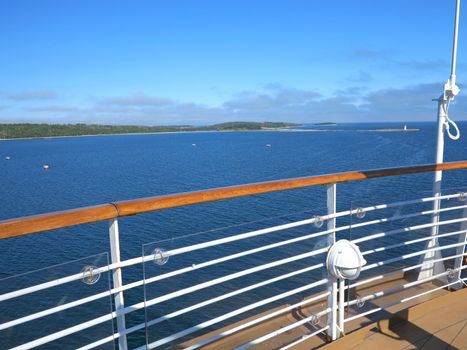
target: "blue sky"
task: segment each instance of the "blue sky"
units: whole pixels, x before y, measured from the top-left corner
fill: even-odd
[[[103,1],[0,0],[0,122],[73,122],[127,124],[203,124],[236,120],[312,122],[323,121],[404,121],[435,120],[436,106],[430,99],[437,97],[449,75],[455,0],[418,0],[254,1]],[[467,75],[467,17],[461,17],[458,78],[460,84]],[[467,98],[462,91],[451,111],[454,119],[467,119]]]

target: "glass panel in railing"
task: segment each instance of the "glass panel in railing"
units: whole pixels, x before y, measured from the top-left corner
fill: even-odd
[[[467,277],[462,264],[465,251],[464,244],[465,246],[467,227],[467,188],[442,189],[439,214],[435,220],[439,224],[433,228],[432,233],[436,233],[438,247],[439,251],[435,254],[435,258],[442,261],[437,263],[442,266],[435,266],[435,270],[438,274],[446,271],[443,281],[449,284],[449,287],[456,289],[461,288],[463,283],[460,279]]]
[[[143,247],[147,338],[147,348],[185,347],[205,345],[209,348],[231,348],[243,345],[263,344],[266,349],[270,344],[283,345],[312,341],[324,343],[323,333],[327,323],[327,285],[325,263],[329,234],[326,230],[326,209],[318,209],[209,231],[146,244]]]
[[[111,302],[109,284],[108,259],[107,253],[103,253],[11,277],[0,280],[0,349],[7,349],[19,346],[25,349],[31,348],[48,349],[65,349],[81,347],[105,339],[102,343],[98,344],[99,349],[114,349],[113,332],[113,323],[111,315]]]
[[[353,201],[350,209],[352,213],[349,234],[349,239],[358,246],[366,263],[357,279],[348,283],[349,315],[352,319],[359,315],[366,315],[358,322],[364,322],[383,317],[383,313],[388,311],[387,306],[398,302],[407,289],[402,286],[417,278],[424,247],[431,228],[432,201],[431,194],[421,194],[408,196],[392,195],[388,201],[382,203],[359,200]]]
[[[385,317],[389,314],[444,293],[446,286],[457,288],[462,285],[462,261],[464,250],[467,215],[467,205],[465,201],[465,191],[457,189],[442,190],[440,197],[434,197],[431,191],[402,199],[395,200],[390,203],[364,203],[354,200],[351,207],[352,215],[351,226],[348,239],[359,246],[363,257],[367,262],[357,280],[349,282],[350,287],[348,293],[349,304],[347,318],[359,320],[360,324]]]

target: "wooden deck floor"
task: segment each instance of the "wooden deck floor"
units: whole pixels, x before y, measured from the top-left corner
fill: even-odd
[[[389,345],[384,349],[419,349],[420,347],[410,347],[415,340],[421,342],[426,341],[425,346],[429,346],[439,338],[435,347],[442,338],[446,347],[454,341],[457,346],[449,349],[467,349],[467,340],[463,331],[454,339],[455,333],[463,327],[467,318],[467,288],[457,292],[451,292],[444,289],[437,291],[401,304],[397,304],[377,313],[359,318],[346,324],[347,336],[333,343],[329,343],[324,335],[312,337],[292,349],[297,350],[324,349],[329,350],[354,349],[374,349],[381,345],[387,339]],[[202,347],[206,350],[232,349],[244,343],[300,320],[325,308],[325,301],[323,300],[282,315],[235,333]],[[431,283],[426,283],[414,287],[381,297],[365,305],[360,309],[350,310],[346,317],[350,316],[354,313],[361,313],[376,307],[386,305],[412,295],[433,289],[438,285]],[[303,325],[254,347],[257,350],[263,350],[278,349],[313,331],[314,327],[309,324]],[[400,274],[373,283],[358,289],[352,297],[368,295],[377,291],[390,289],[413,280],[413,276]],[[180,344],[176,348],[184,348],[202,340],[221,333],[238,325],[262,316],[263,313]],[[414,320],[415,315],[421,315],[417,322],[426,322],[430,314],[425,315],[424,311],[433,310],[432,302],[437,307],[436,312],[431,314],[441,325],[425,328],[429,323],[409,323],[395,327],[395,320],[405,319]],[[431,340],[427,340],[431,333],[441,334]],[[450,308],[454,308],[457,312],[452,312],[453,316],[448,318]],[[401,337],[409,336],[414,336],[405,342]],[[445,349],[445,347],[423,348],[424,349]],[[439,318],[437,316],[443,310],[446,314]],[[391,319],[391,327],[383,327]],[[444,330],[443,325],[447,326],[449,322],[449,327]],[[459,347],[463,341],[465,348]],[[269,310],[266,314],[275,310]],[[454,304],[455,299],[458,303]]]
[[[335,342],[320,348],[324,350],[357,349],[361,350],[380,349],[405,349],[441,350],[467,349],[467,288],[444,295],[402,311],[390,319],[378,322],[363,328]]]

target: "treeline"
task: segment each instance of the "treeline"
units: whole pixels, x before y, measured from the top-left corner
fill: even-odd
[[[159,133],[166,132],[195,131],[225,131],[256,130],[280,128],[288,127],[294,125],[289,123],[275,122],[229,122],[209,126],[197,127],[186,125],[160,126],[117,125],[83,124],[32,124],[28,123],[12,124],[0,124],[0,139],[25,138],[55,137],[62,136],[102,135],[117,134]]]
[[[207,129],[220,131],[225,130],[253,130],[276,129],[290,127],[296,125],[291,123],[277,122],[228,122],[224,123],[218,124],[206,127],[209,128]]]

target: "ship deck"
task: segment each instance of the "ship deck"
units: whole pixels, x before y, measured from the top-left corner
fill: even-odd
[[[337,341],[330,343],[324,334],[320,334],[290,348],[296,350],[322,349],[326,350],[357,349],[374,349],[382,345],[389,349],[421,349],[420,345],[424,345],[423,349],[467,349],[467,329],[461,328],[467,324],[467,288],[455,292],[444,289],[413,299],[408,302],[394,305],[379,312],[357,318],[346,324],[347,335]],[[323,309],[326,300],[316,302],[243,330],[202,347],[202,349],[233,349],[251,340],[309,316]],[[422,293],[438,287],[437,282],[428,282],[402,291],[384,296],[364,305],[361,309],[351,309],[347,312],[347,316],[364,312],[370,309],[400,300],[416,293]],[[314,326],[309,323],[255,346],[256,350],[278,349],[288,345],[294,340],[315,331],[323,326],[326,321],[324,316],[319,325]],[[388,289],[415,280],[415,275],[401,273],[360,288],[355,292],[357,296],[364,296],[382,289]],[[180,349],[191,346],[203,340],[225,332],[242,324],[286,306],[286,305],[277,308],[244,320],[193,339],[179,345]],[[452,343],[458,346],[448,347]]]
[[[467,288],[441,296],[401,311],[391,318],[368,326],[346,336],[336,342],[326,345],[321,349],[328,350],[355,349],[417,349],[430,350],[441,349],[445,350],[462,349],[467,349]]]
[[[467,223],[467,207],[465,193],[450,189],[437,196],[409,196],[407,200],[383,203],[370,201],[362,207],[337,212],[337,185],[350,182],[431,172],[467,169],[467,161],[448,163],[348,172],[281,180],[130,200],[0,221],[0,240],[53,230],[107,221],[109,251],[99,255],[107,257],[97,262],[94,255],[38,271],[23,284],[9,282],[0,294],[1,306],[9,307],[14,312],[0,323],[0,348],[29,349],[59,344],[64,349],[72,343],[87,349],[118,346],[121,350],[128,349],[128,343],[139,350],[170,346],[174,348],[239,349],[373,349],[380,345],[389,349],[406,348],[466,349],[467,288],[455,292],[467,279],[466,243]],[[219,237],[200,235],[199,239],[164,249],[149,249],[150,253],[121,260],[119,221],[130,216],[192,205],[324,185],[327,207],[311,212],[316,215],[273,223],[262,221],[251,231],[245,228]],[[326,253],[336,241],[336,234],[361,227],[371,230],[352,240],[354,244],[378,240],[361,253],[371,257],[360,279],[339,283],[330,283],[333,279],[316,256]],[[30,300],[56,300],[43,297],[49,288],[71,290],[78,285],[86,290],[64,303],[45,305],[29,302],[32,307],[22,314],[16,314],[16,305],[26,305]],[[172,265],[162,272],[159,266],[170,257],[193,252],[195,259],[186,255],[186,263]],[[255,288],[264,288],[283,280],[279,295],[275,289],[265,298],[255,294]],[[141,267],[145,271],[143,279],[129,282],[122,277],[131,269]],[[204,321],[195,325],[177,321],[176,317],[186,317],[196,309]],[[210,305],[216,312],[216,303],[228,301],[237,297],[222,315],[200,309]],[[211,276],[208,269],[198,279],[193,277],[200,268],[226,268],[225,274]],[[44,317],[63,319],[68,311],[87,318],[69,318],[70,325],[65,326]],[[131,294],[138,295],[143,287],[155,290],[157,294],[136,302]],[[322,242],[328,242],[323,246],[316,244],[312,250],[295,250],[303,241]],[[238,264],[239,259],[249,259],[245,269],[218,264]],[[439,246],[430,247],[434,230],[440,239]],[[320,278],[302,274],[321,270],[325,273]],[[158,306],[164,302],[173,303],[167,313]],[[28,340],[22,337],[24,328],[32,333]],[[220,288],[209,294],[203,294],[205,288]],[[168,292],[158,287],[171,282]],[[347,334],[339,339],[338,328]],[[88,283],[90,279],[100,281],[100,285]],[[276,235],[270,244],[266,235]],[[235,244],[245,244],[246,249],[239,249]],[[381,240],[389,235],[397,240]],[[220,249],[212,256],[209,250]],[[149,342],[144,332],[155,341]],[[290,286],[284,283],[293,277]],[[103,272],[108,278],[98,278]],[[111,321],[115,328],[106,327]],[[424,276],[416,274],[421,268]],[[370,215],[357,216],[358,212]]]

